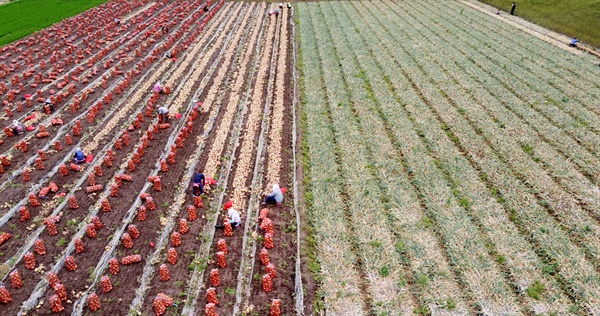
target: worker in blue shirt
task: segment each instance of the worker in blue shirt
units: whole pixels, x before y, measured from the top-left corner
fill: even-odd
[[[199,170],[194,176],[193,181],[193,186],[192,191],[194,196],[198,196],[204,193],[205,177],[203,174],[203,170]]]
[[[576,37],[572,39],[569,45],[571,47],[577,47],[578,41],[578,40]]]
[[[81,149],[82,148],[77,148],[75,153],[73,157],[75,163],[81,163],[85,162],[85,155]]]

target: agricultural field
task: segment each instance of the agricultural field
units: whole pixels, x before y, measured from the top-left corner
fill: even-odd
[[[314,236],[314,270],[318,270],[320,286],[314,306],[333,315],[387,315],[410,314],[457,315],[554,315],[565,314],[594,315],[600,313],[600,218],[599,161],[600,111],[598,104],[600,81],[598,61],[551,45],[457,1],[424,1],[314,2],[297,4],[297,19],[303,131],[307,209]]]
[[[1,315],[438,315],[600,315],[600,125],[598,59],[553,46],[461,1],[370,1],[300,2],[278,9],[277,2],[114,0],[98,6],[0,48],[0,99],[3,103],[0,140],[0,306]],[[275,183],[286,189],[282,205],[261,204]],[[202,196],[192,196],[192,178],[201,169],[209,181]],[[243,219],[240,227],[216,227],[227,219],[229,203]],[[89,156],[85,164],[72,163],[77,147]],[[158,121],[158,106],[169,109],[169,122]],[[20,135],[12,129],[14,119],[28,130]],[[164,93],[153,91],[159,81]]]
[[[278,16],[266,14],[277,6],[262,2],[162,1],[111,1],[0,49],[0,87],[4,108],[0,178],[0,239],[1,309],[3,315],[71,314],[76,315],[171,315],[294,314],[303,307],[302,275],[299,257],[299,224],[295,180],[295,120],[292,10],[283,10]],[[229,200],[241,214],[243,224],[236,229],[215,229],[227,216],[222,206]],[[191,178],[199,170],[214,181],[200,198],[192,196]],[[274,183],[288,189],[281,206],[260,205]],[[156,107],[167,107],[172,118],[167,122],[158,122]],[[71,160],[78,147],[89,157],[88,163],[76,164]],[[12,132],[13,119],[25,125],[29,130],[21,135]],[[43,106],[48,97],[55,107],[52,113]],[[160,82],[165,93],[152,92],[156,81]],[[123,17],[120,26],[113,22],[115,16]],[[175,58],[165,58],[167,51]]]

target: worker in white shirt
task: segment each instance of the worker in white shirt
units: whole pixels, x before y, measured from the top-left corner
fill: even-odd
[[[158,114],[159,124],[168,123],[168,118],[169,112],[167,108],[163,106],[159,106],[158,109]]]
[[[226,203],[226,208],[228,212],[228,215],[229,221],[234,229],[238,227],[241,223],[241,220],[239,212],[230,205],[228,206]],[[222,225],[217,225],[214,227],[218,229],[222,229],[224,228],[224,224],[220,224]]]

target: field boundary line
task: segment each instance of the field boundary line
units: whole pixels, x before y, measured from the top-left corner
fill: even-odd
[[[296,315],[304,316],[304,292],[302,280],[301,257],[300,259],[301,249],[301,217],[300,217],[298,196],[299,192],[298,183],[298,170],[296,154],[298,149],[302,147],[298,145],[297,124],[298,98],[299,98],[298,91],[297,48],[297,38],[296,26],[294,22],[296,5],[291,8],[290,23],[292,31],[291,37],[292,57],[293,61],[292,66],[292,80],[293,84],[292,109],[292,150],[293,172],[294,209],[296,217],[296,241],[297,245],[296,249],[295,284],[295,290],[296,304],[295,302]]]

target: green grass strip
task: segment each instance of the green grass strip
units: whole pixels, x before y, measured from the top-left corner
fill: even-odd
[[[75,15],[81,12],[108,1],[105,0],[90,0],[86,1],[66,0],[21,0],[11,2],[0,6],[0,16],[2,20],[0,24],[0,45],[4,45],[24,37],[49,26],[64,19]]]
[[[596,47],[600,47],[600,20],[597,13],[600,12],[600,2],[596,0],[556,0],[552,1],[542,0],[518,0],[516,3],[515,15],[519,16],[545,27],[572,37],[576,37],[585,42]],[[506,12],[510,12],[512,2],[507,0],[481,0],[484,2],[501,9]]]

